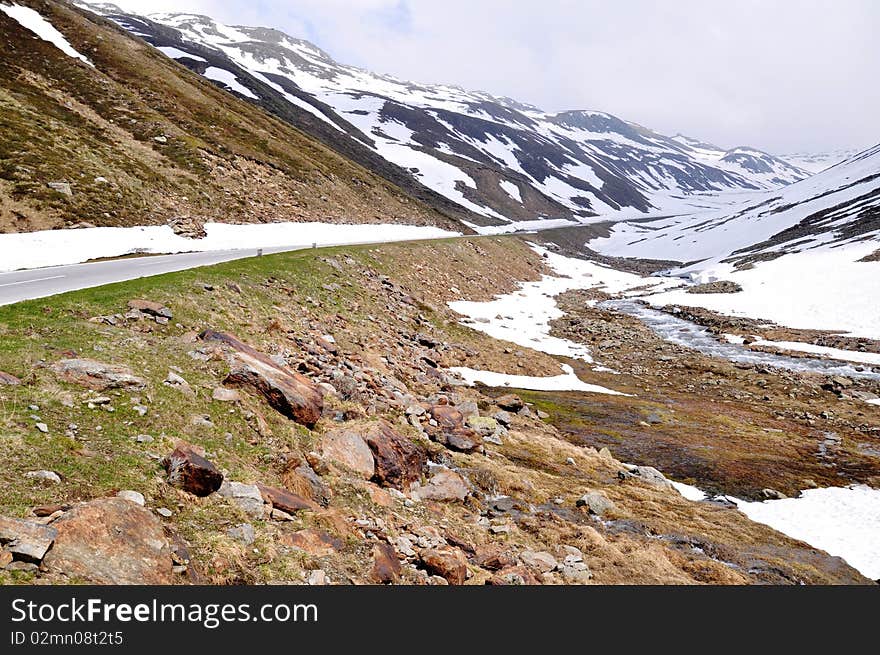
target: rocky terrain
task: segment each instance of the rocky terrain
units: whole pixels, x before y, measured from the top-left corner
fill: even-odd
[[[584,341],[617,375],[570,360],[583,379],[636,395],[522,392],[466,386],[446,369],[455,365],[532,376],[558,373],[559,361],[540,352],[491,338],[462,325],[446,304],[453,300],[487,300],[547,271],[541,257],[519,239],[499,237],[301,251],[234,262],[0,307],[0,478],[5,492],[0,502],[0,581],[7,583],[534,584],[653,584],[868,583],[843,561],[752,521],[728,503],[687,501],[662,474],[697,482],[703,487],[753,497],[768,489],[783,495],[805,483],[832,484],[844,478],[876,482],[877,462],[862,451],[878,439],[871,411],[807,378],[733,367],[659,342],[629,318],[585,308],[575,292],[559,299],[567,314],[555,323],[557,332]]]

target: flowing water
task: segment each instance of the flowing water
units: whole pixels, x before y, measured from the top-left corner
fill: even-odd
[[[762,365],[796,371],[880,380],[880,372],[874,372],[868,365],[859,370],[853,365],[815,358],[800,358],[753,351],[743,345],[721,342],[706,328],[695,323],[678,318],[666,312],[654,309],[632,300],[610,300],[601,302],[598,306],[603,309],[619,311],[637,318],[658,335],[667,341],[696,350],[704,354],[727,359],[734,362]]]

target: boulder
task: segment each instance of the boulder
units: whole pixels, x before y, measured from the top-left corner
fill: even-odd
[[[145,499],[143,495],[139,492],[132,490],[122,490],[117,492],[116,496],[125,500],[132,502],[141,506],[145,506]]]
[[[0,371],[0,386],[17,386],[21,384],[21,380],[13,375]]]
[[[414,490],[411,495],[418,500],[435,500],[439,501],[458,500],[464,500],[469,493],[469,489],[465,480],[459,473],[444,467],[438,467],[432,474],[427,484]]]
[[[168,482],[173,486],[198,496],[206,496],[218,490],[223,482],[223,474],[210,462],[194,450],[192,446],[181,442],[172,453],[163,459],[163,464],[168,474]]]
[[[558,565],[556,558],[548,552],[544,551],[533,551],[527,550],[522,552],[519,556],[525,566],[539,573],[545,573],[553,571]]]
[[[635,478],[654,486],[672,488],[671,484],[660,471],[653,467],[647,466],[638,466],[625,464],[627,471],[626,477],[630,477]]]
[[[350,469],[365,479],[371,479],[375,473],[375,465],[373,453],[364,439],[359,435],[349,430],[337,430],[323,435],[321,442],[321,449],[323,457],[328,458],[341,464]]]
[[[160,317],[169,319],[173,318],[173,314],[171,310],[160,303],[146,300],[136,299],[128,301],[128,307],[133,310],[136,310],[155,317]]]
[[[306,509],[316,510],[320,508],[316,503],[297,494],[291,492],[285,489],[264,485],[258,482],[256,485],[261,495],[262,499],[273,507],[289,514]]]
[[[473,561],[479,566],[490,571],[498,571],[507,568],[512,567],[516,565],[516,559],[510,551],[505,547],[499,544],[489,544],[489,545],[478,547]]]
[[[506,394],[495,399],[496,406],[503,410],[516,413],[522,410],[525,406],[524,401],[518,396],[514,394]]]
[[[380,584],[389,584],[396,583],[399,579],[401,572],[401,566],[394,547],[390,544],[382,542],[378,543],[373,546],[373,564],[370,575],[370,579],[375,583]]]
[[[429,573],[443,577],[450,585],[463,585],[467,578],[467,560],[463,552],[458,549],[447,546],[441,546],[437,548],[431,548],[421,551],[420,558],[422,564]]]
[[[258,351],[230,335],[209,330],[201,333],[201,340],[221,343],[231,351],[229,358],[231,370],[224,382],[227,386],[250,388],[265,398],[269,405],[290,419],[311,428],[321,417],[323,410],[323,395],[321,389],[304,376],[276,363],[267,355]]]
[[[52,545],[57,535],[56,528],[31,521],[4,517],[0,516],[0,543],[16,560],[39,563]]]
[[[498,422],[495,418],[476,416],[469,416],[466,420],[466,425],[477,432],[480,436],[489,436],[495,434],[500,427]]]
[[[256,535],[253,525],[246,523],[241,523],[226,530],[227,536],[245,546],[253,544],[256,539]]]
[[[48,571],[96,584],[114,584],[161,585],[174,583],[172,550],[160,521],[146,509],[120,498],[104,498],[75,506],[51,525],[57,532],[53,546],[42,562]]]
[[[83,358],[75,359],[65,359],[51,365],[50,368],[58,377],[64,381],[99,391],[110,389],[140,390],[146,387],[146,381],[136,375],[128,366],[108,364],[95,360]]]
[[[589,513],[600,517],[610,510],[615,509],[615,504],[603,494],[596,492],[588,492],[576,501],[577,507],[585,507]]]
[[[418,445],[409,439],[397,433],[385,421],[380,421],[367,432],[364,437],[374,456],[375,470],[372,480],[380,485],[394,487],[399,489],[408,488],[411,483],[419,479],[427,462],[427,454],[424,448]]]

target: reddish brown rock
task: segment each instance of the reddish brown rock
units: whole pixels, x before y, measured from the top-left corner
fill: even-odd
[[[198,496],[206,496],[218,490],[223,482],[223,476],[216,466],[202,456],[191,445],[180,443],[172,453],[163,459],[163,464],[168,474],[168,482],[173,486]]]
[[[255,486],[259,489],[264,501],[270,504],[275,508],[287,513],[292,514],[298,511],[306,509],[316,510],[321,508],[315,502],[284,489],[265,485],[258,483]]]
[[[76,581],[80,580],[95,584],[116,584],[161,585],[174,583],[172,552],[161,523],[152,513],[140,506],[119,498],[104,498],[75,506],[51,525],[57,532],[53,546],[42,562],[49,572],[60,573]]]
[[[128,366],[108,364],[90,359],[76,358],[62,360],[51,365],[50,369],[61,379],[67,382],[77,384],[98,391],[117,388],[132,390],[140,390],[146,386],[146,381],[136,376]]]
[[[21,380],[13,375],[0,371],[0,386],[17,386],[21,384]]]
[[[463,585],[467,578],[467,561],[465,556],[460,550],[446,546],[436,548],[426,549],[420,553],[421,562],[429,573],[443,577],[452,585]]]
[[[482,446],[482,440],[475,431],[465,426],[465,418],[461,411],[451,405],[439,404],[431,406],[428,412],[430,416],[439,425],[427,427],[429,436],[432,440],[454,450],[465,452],[471,452]]]
[[[313,427],[320,418],[323,411],[323,395],[320,388],[303,375],[275,363],[271,358],[228,334],[208,330],[201,333],[200,338],[206,341],[220,342],[232,352],[229,358],[231,370],[224,382],[228,386],[250,388],[265,398],[269,405],[285,416],[308,427]]]
[[[137,310],[149,315],[171,319],[173,316],[172,311],[162,304],[152,301],[137,299],[133,299],[128,302],[128,307],[131,309]]]
[[[499,571],[516,565],[516,559],[515,555],[502,545],[496,544],[491,544],[477,548],[474,559],[474,563],[481,567],[491,571]]]
[[[305,529],[292,533],[285,533],[278,539],[282,544],[291,547],[296,548],[316,557],[320,557],[330,555],[335,553],[342,549],[344,545],[341,540],[323,531],[312,529]]]
[[[390,544],[384,542],[373,545],[373,564],[370,577],[372,581],[378,584],[392,584],[398,582],[401,572],[401,566],[395,550]]]
[[[525,405],[522,399],[518,396],[514,394],[506,394],[495,399],[495,405],[504,410],[514,412],[518,412],[523,409]]]
[[[408,488],[411,483],[419,479],[427,462],[427,454],[424,449],[405,437],[396,433],[388,424],[383,421],[375,425],[364,437],[373,454],[375,463],[375,473],[372,480],[382,485],[395,487],[400,489]]]

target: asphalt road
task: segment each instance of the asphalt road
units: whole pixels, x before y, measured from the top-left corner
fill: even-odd
[[[50,296],[65,292],[214,264],[226,261],[256,256],[257,249],[232,250],[139,257],[0,273],[0,305],[7,305],[25,300]],[[304,246],[262,248],[264,254],[302,249]]]

